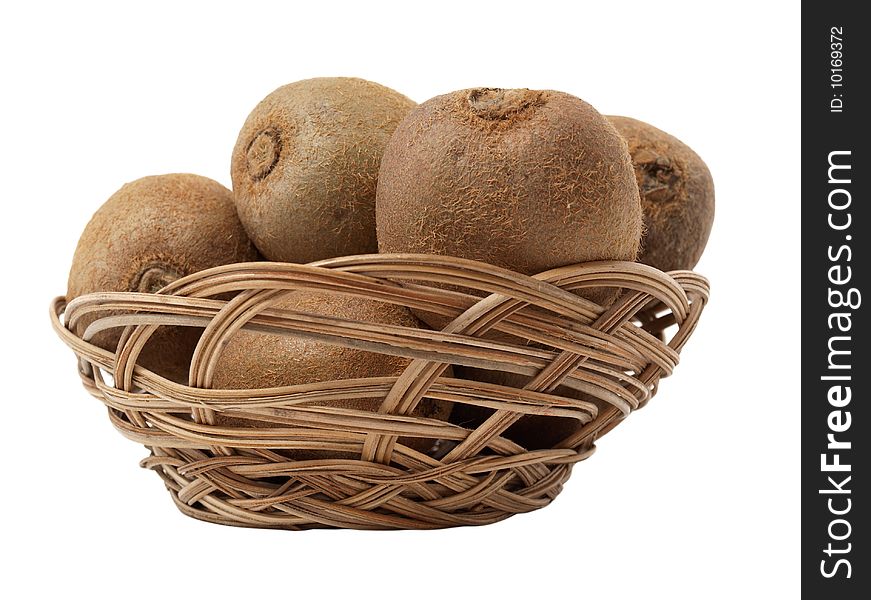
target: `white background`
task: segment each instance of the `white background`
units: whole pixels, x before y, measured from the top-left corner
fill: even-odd
[[[2,433],[3,597],[48,597],[51,593],[89,597],[334,597],[485,598],[514,597],[792,598],[798,596],[799,524],[799,148],[799,9],[794,3],[613,2],[446,2],[337,5],[245,2],[229,8],[212,3],[27,4],[27,8],[0,9],[0,158],[3,250]],[[577,466],[562,495],[548,508],[491,526],[430,532],[260,531],[204,524],[178,514],[157,475],[136,466],[146,452],[110,427],[103,407],[80,387],[73,355],[49,329],[48,302],[63,291],[77,237],[93,212],[123,183],[148,174],[185,171],[207,175],[229,186],[229,157],[239,129],[253,105],[277,86],[306,77],[357,75],[392,87],[419,101],[458,88],[487,86],[561,89],[582,97],[605,113],[636,116],[680,137],[706,159],[716,182],[717,216],[707,252],[697,269],[712,280],[712,300],[673,377],[663,381],[658,397],[601,442],[595,456]]]

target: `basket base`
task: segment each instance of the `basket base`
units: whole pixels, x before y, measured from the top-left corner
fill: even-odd
[[[338,493],[351,477],[345,474],[287,477],[285,483],[263,482],[231,475],[231,470],[212,469],[203,473],[194,463],[182,464],[176,457],[152,455],[142,461],[142,466],[154,470],[164,482],[177,508],[187,516],[210,523],[240,527],[293,530],[336,528],[366,530],[419,530],[484,525],[498,522],[519,513],[530,512],[547,506],[561,491],[572,470],[573,462],[551,465],[542,478],[525,486],[528,473],[518,474],[515,469],[529,470],[527,465],[473,476],[463,473],[440,475],[440,479],[449,482],[466,479],[466,489],[430,499],[421,498],[418,492],[423,483],[376,483],[359,492],[343,496]],[[425,484],[424,490],[447,489],[431,480]],[[194,476],[185,473],[196,472]]]

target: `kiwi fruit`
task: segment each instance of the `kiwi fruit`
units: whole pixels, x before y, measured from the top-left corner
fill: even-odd
[[[298,337],[264,334],[242,330],[233,335],[223,349],[215,365],[212,387],[218,389],[255,389],[306,384],[324,381],[400,375],[411,361],[407,358],[388,355]],[[309,291],[295,291],[278,302],[274,308],[371,323],[420,328],[420,322],[404,307],[357,297]],[[414,415],[446,420],[453,404],[424,397],[414,411]],[[383,401],[379,398],[350,398],[340,402],[330,402],[329,406],[375,412]],[[230,417],[218,413],[217,424],[271,427],[273,423]],[[296,459],[333,457],[352,458],[358,457],[335,452],[293,451],[291,456]],[[431,450],[435,440],[423,438],[400,438],[400,443],[423,452]]]
[[[638,261],[665,271],[692,269],[702,256],[711,230],[714,216],[714,184],[706,164],[690,147],[671,135],[649,124],[629,117],[609,116],[608,118],[627,142],[641,196],[645,227]]]
[[[338,256],[376,252],[375,221],[375,191],[380,161],[385,145],[399,123],[416,103],[392,89],[358,78],[332,77],[303,80],[280,87],[261,101],[249,115],[240,132],[232,155],[231,174],[238,212],[248,234],[262,254],[270,260],[303,263]]]
[[[193,174],[169,174],[142,178],[124,185],[101,206],[87,225],[77,245],[68,278],[67,301],[91,292],[120,291],[156,292],[177,278],[214,266],[257,259],[258,255],[238,219],[230,190],[213,180]],[[152,336],[140,355],[138,364],[174,381],[186,382],[190,360],[201,330],[187,327],[161,327]],[[115,328],[98,332],[91,341],[105,350],[116,350],[122,330]],[[108,310],[84,317],[77,323],[76,332],[80,336],[95,319],[109,315]]]
[[[384,151],[377,189],[376,218],[379,251],[425,253],[473,259],[532,275],[559,266],[595,260],[636,260],[641,236],[642,216],[639,193],[626,143],[604,116],[583,100],[566,93],[548,90],[477,88],[458,91],[430,99],[413,109],[399,125]],[[602,304],[613,299],[614,290],[586,290],[583,295]],[[415,313],[433,327],[442,328],[447,319],[421,311]]]
[[[502,435],[529,450],[548,449],[579,430],[583,425],[579,420],[567,417],[555,417],[539,415],[525,415],[505,430]],[[530,377],[514,373],[461,366],[454,366],[454,373],[460,378],[521,389],[530,381]],[[457,404],[451,415],[451,421],[469,428],[475,428],[485,421],[493,411],[470,405],[461,405]],[[601,411],[607,403],[599,399],[566,386],[559,386],[553,393],[560,396],[590,402],[596,405]]]

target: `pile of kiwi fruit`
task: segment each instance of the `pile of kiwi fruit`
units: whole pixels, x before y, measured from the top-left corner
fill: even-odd
[[[569,264],[599,260],[639,261],[665,271],[693,268],[705,248],[714,216],[714,190],[710,172],[700,157],[680,140],[646,123],[627,117],[605,116],[577,96],[554,90],[478,88],[453,91],[418,104],[395,90],[360,78],[324,77],[283,85],[265,97],[245,119],[231,156],[232,190],[209,178],[191,174],[151,175],[124,185],[97,210],[78,241],[68,279],[67,300],[98,291],[156,292],[180,277],[217,265],[263,260],[302,263],[342,256],[373,253],[422,253],[474,259],[530,275]],[[409,360],[326,343],[239,330],[217,357],[213,388],[258,389],[354,378],[401,375]],[[299,290],[283,296],[275,308],[397,326],[441,329],[449,320],[442,316],[351,296]],[[190,361],[202,329],[164,326],[150,338],[137,364],[174,382],[188,383]],[[573,419],[523,417],[504,434],[528,449],[548,448],[572,433]],[[472,426],[486,418],[485,412],[443,401],[425,400],[414,413]],[[453,376],[519,388],[527,381],[520,375],[454,366]],[[89,341],[105,349],[116,351],[122,331],[117,328],[100,331]],[[334,407],[376,411],[381,400],[353,398]],[[438,452],[437,440],[399,440],[419,452]],[[583,295],[603,305],[613,301],[615,292],[593,288]],[[222,426],[258,426],[258,421],[235,418],[228,413],[216,419]],[[79,336],[103,311],[76,322]],[[556,393],[581,398],[580,391],[560,388]]]

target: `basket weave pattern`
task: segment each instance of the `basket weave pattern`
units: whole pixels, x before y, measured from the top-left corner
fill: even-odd
[[[659,379],[671,374],[708,298],[708,282],[689,270],[667,274],[637,263],[608,261],[565,267],[530,277],[478,262],[445,257],[383,254],[332,259],[306,265],[264,262],[229,265],[193,274],[156,293],[95,293],[67,302],[62,297],[52,301],[51,314],[56,332],[80,359],[80,374],[87,390],[107,406],[111,423],[126,437],[146,446],[151,454],[140,464],[160,474],[180,511],[192,517],[221,524],[290,529],[333,527],[364,529],[423,529],[486,524],[546,506],[558,495],[574,464],[591,456],[596,440],[656,394]],[[211,390],[214,366],[225,341],[242,329],[276,335],[291,335],[413,359],[400,376],[333,381],[258,390]],[[371,324],[272,308],[284,295],[300,289],[355,295],[437,313],[453,320],[441,331]],[[168,324],[204,328],[191,364],[189,386],[169,381],[137,365],[137,357],[154,330]],[[528,451],[501,434],[526,414],[578,419],[577,432],[550,449]],[[477,428],[410,414],[423,397],[489,409],[490,416]],[[531,377],[523,389],[459,379],[444,372],[452,364],[513,372]],[[622,290],[614,303],[605,309],[571,292],[604,286]],[[125,328],[116,353],[87,342],[97,331],[113,327]],[[353,410],[333,405],[349,397],[381,399],[379,412]],[[432,456],[398,443],[398,437],[421,437],[441,440]],[[296,450],[322,450],[360,457],[292,460],[287,453]],[[79,338],[71,329],[86,314],[110,309]],[[218,412],[268,426],[217,425]],[[596,403],[562,396],[554,392],[560,385],[582,391]],[[479,296],[453,290],[476,290]]]

